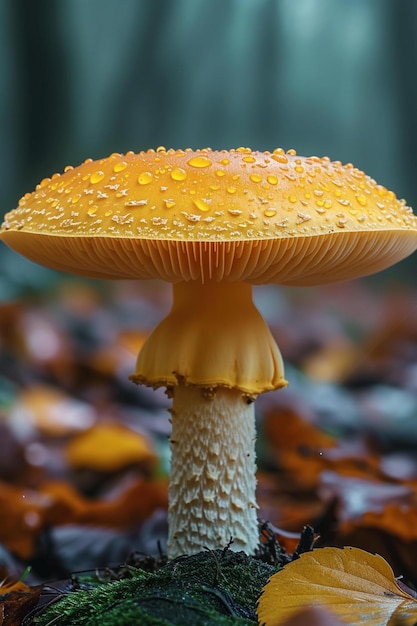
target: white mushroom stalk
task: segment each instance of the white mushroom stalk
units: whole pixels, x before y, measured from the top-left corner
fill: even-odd
[[[150,335],[139,355],[133,381],[155,387],[166,386],[173,398],[171,450],[172,454],[169,494],[169,526],[168,553],[170,558],[228,544],[232,538],[232,549],[254,553],[258,543],[256,500],[255,422],[253,402],[260,393],[286,385],[281,355],[266,323],[252,301],[252,289],[250,285],[239,283],[191,281],[174,285],[174,296],[171,312]]]
[[[169,491],[169,521],[168,552],[170,558],[197,552],[205,548],[213,549],[227,545],[232,540],[231,548],[253,554],[257,548],[259,535],[255,494],[256,485],[255,430],[254,404],[243,397],[239,390],[219,388],[208,394],[204,389],[179,385],[173,392],[171,447],[172,451],[171,475]]]

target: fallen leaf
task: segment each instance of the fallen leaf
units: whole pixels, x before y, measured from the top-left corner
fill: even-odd
[[[378,528],[398,537],[406,542],[411,543],[417,539],[417,512],[415,507],[415,503],[411,504],[390,502],[382,510],[376,511],[370,510],[366,511],[360,521],[362,526]]]
[[[359,521],[356,526],[351,526],[349,530],[345,530],[345,523],[338,528],[331,543],[325,541],[320,545],[329,545],[341,547],[345,545],[352,545],[370,552],[378,554],[390,563],[395,572],[401,572],[401,583],[405,583],[408,587],[416,588],[417,574],[417,541],[406,542],[391,534],[376,527],[368,527],[362,526]]]
[[[271,473],[261,472],[257,473],[258,484],[257,487],[257,497],[259,508],[259,517],[270,522],[275,526],[294,532],[299,533],[305,524],[315,525],[316,520],[322,516],[324,507],[322,501],[313,493],[307,494],[295,485],[293,490],[289,480],[284,480]]]
[[[155,465],[157,457],[148,438],[119,423],[99,423],[74,437],[68,445],[66,453],[69,464],[74,468],[90,468],[98,471],[111,472],[132,465],[141,465],[148,469]]]
[[[323,345],[318,351],[308,355],[302,362],[302,369],[312,380],[319,381],[340,383],[347,379],[350,374],[357,368],[357,363],[360,355],[358,347],[345,337],[341,337],[328,344]]]
[[[345,476],[338,472],[332,471],[324,471],[321,476],[319,491],[322,501],[329,502],[337,499],[338,505],[338,517],[340,523],[355,523],[367,513],[372,517],[372,513],[378,514],[389,504],[395,504],[403,512],[397,511],[396,515],[399,516],[396,523],[391,528],[392,533],[397,526],[406,534],[407,521],[403,520],[404,512],[415,504],[414,495],[411,488],[404,484],[396,482],[386,482],[374,480],[372,476],[368,479],[352,476]],[[393,516],[385,520],[385,527],[389,530],[389,524],[395,521]],[[413,515],[414,519],[408,522],[408,532],[413,525],[413,521],[417,519],[417,515]],[[384,525],[381,520],[381,528]]]
[[[40,493],[51,500],[51,504],[46,516],[46,521],[51,525],[76,524],[83,524],[118,529],[129,529],[143,522],[150,517],[157,508],[166,509],[168,505],[167,496],[167,485],[165,480],[154,480],[138,479],[131,484],[111,499],[90,499],[83,496],[70,484],[58,481],[46,483],[40,487]]]
[[[35,490],[9,485],[0,481],[0,543],[22,560],[27,560],[34,555],[38,538],[46,527],[53,527],[68,524],[82,524],[115,529],[130,529],[147,520],[155,510],[168,508],[166,480],[157,480],[138,478],[111,498],[95,499],[86,498],[69,483],[62,481],[49,481],[42,484]]]
[[[0,583],[0,599],[4,598],[7,595],[13,592],[26,592],[30,591],[30,588],[20,580],[16,581]]]
[[[0,626],[21,626],[23,620],[28,614],[32,610],[36,607],[43,587],[41,585],[34,587],[29,587],[20,582],[0,586]]]
[[[316,490],[324,473],[331,472],[344,476],[383,481],[392,480],[381,470],[381,457],[373,451],[363,438],[345,440],[337,438],[325,432],[316,424],[308,420],[291,407],[281,407],[277,410],[271,409],[265,414],[262,425],[267,447],[273,463],[285,474],[286,484],[290,480],[292,485],[307,490]]]
[[[337,446],[337,441],[334,437],[322,432],[313,424],[309,423],[293,409],[288,406],[277,411],[270,411],[266,413],[263,422],[263,431],[268,445],[272,450],[280,467],[297,483],[302,484],[304,488],[314,488],[325,465],[324,460],[324,454]]]
[[[42,530],[45,510],[48,505],[48,499],[34,490],[11,485],[0,481],[0,543],[4,544],[9,550],[23,560],[30,558],[33,553],[37,539]]]
[[[303,607],[319,605],[326,608],[350,625],[384,626],[398,624],[405,626],[413,626],[417,621],[417,600],[400,588],[389,564],[380,555],[374,555],[357,548],[329,548],[316,549],[301,555],[299,559],[288,564],[279,572],[273,575],[265,587],[258,604],[258,617],[260,624],[267,626],[283,626],[287,620]]]
[[[75,399],[65,392],[46,384],[35,384],[21,391],[17,400],[11,409],[9,417],[9,423],[18,432],[30,433],[37,431],[49,437],[64,437],[82,431],[92,426],[97,418],[94,408],[85,402]]]

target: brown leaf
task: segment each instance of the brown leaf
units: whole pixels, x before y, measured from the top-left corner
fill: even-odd
[[[328,500],[328,496],[344,499],[344,488],[356,479],[360,481],[373,480],[375,485],[378,483],[378,494],[380,494],[382,483],[387,484],[386,491],[389,499],[389,492],[395,488],[398,493],[411,493],[411,488],[398,486],[392,487],[397,481],[386,475],[381,467],[381,457],[371,449],[365,440],[359,439],[345,441],[332,436],[324,432],[317,426],[303,417],[290,407],[282,407],[278,410],[271,410],[266,413],[263,425],[266,440],[271,450],[274,459],[283,477],[282,481],[288,488],[299,489],[316,495],[320,487],[320,496]],[[280,520],[273,523],[280,526],[287,525]],[[306,518],[304,523],[311,523]]]
[[[406,503],[398,503],[390,502],[381,510],[377,511],[369,510],[365,512],[360,522],[362,526],[371,527],[376,527],[386,531],[394,535],[407,542],[417,541],[417,511],[415,507],[415,502],[411,505]]]
[[[48,482],[41,486],[40,492],[49,498],[51,503],[46,516],[46,521],[52,525],[58,525],[70,523],[92,525],[100,527],[125,529],[130,528],[144,521],[158,508],[167,508],[167,486],[166,481],[139,479],[133,482],[119,494],[111,499],[102,499],[92,500],[84,497],[73,487],[67,483],[59,481]]]
[[[336,439],[322,432],[314,425],[307,422],[294,410],[289,407],[282,408],[277,411],[271,411],[266,414],[263,423],[263,428],[266,440],[276,454],[279,465],[287,473],[298,483],[302,484],[304,488],[314,488],[325,465],[323,461],[324,457],[324,452],[336,447],[337,443]]]
[[[388,563],[380,556],[371,554],[357,548],[321,548],[302,554],[299,559],[288,564],[279,572],[270,578],[258,603],[258,616],[260,623],[269,626],[283,626],[285,621],[305,606],[322,605],[350,625],[385,626],[400,623],[404,626],[413,626],[417,620],[417,600],[400,588]]]
[[[0,620],[0,626],[21,626],[23,620],[31,610],[35,608],[38,602],[42,589],[42,585],[34,587],[28,587],[20,582],[7,585],[0,586]]]
[[[288,481],[280,480],[275,474],[263,472],[258,472],[257,499],[259,507],[259,518],[267,520],[276,526],[286,530],[299,533],[305,524],[314,525],[316,520],[323,515],[324,505],[314,493],[307,496],[305,493],[300,494],[299,490],[289,491]]]
[[[11,551],[24,560],[31,557],[34,549],[37,538],[42,529],[44,521],[44,516],[48,503],[44,496],[33,490],[13,486],[6,483],[0,482],[0,543],[2,543]]]

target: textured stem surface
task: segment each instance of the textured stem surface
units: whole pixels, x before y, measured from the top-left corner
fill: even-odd
[[[202,389],[179,385],[174,391],[172,414],[172,435],[171,440],[172,460],[170,490],[168,553],[170,559],[180,555],[194,553],[206,548],[214,549],[226,546],[233,539],[232,549],[253,554],[258,544],[258,531],[255,496],[256,478],[254,403],[248,404],[239,390],[218,388],[212,396],[205,395]]]

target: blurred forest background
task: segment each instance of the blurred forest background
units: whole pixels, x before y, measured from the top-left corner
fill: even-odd
[[[101,158],[113,152],[138,151],[158,147],[294,149],[301,155],[326,155],[335,160],[351,162],[417,208],[417,2],[413,0],[45,0],[1,0],[0,5],[0,218],[43,178],[88,158]],[[169,309],[170,292],[164,285],[75,280],[34,265],[0,245],[0,580],[12,571],[19,578],[23,564],[34,563],[35,581],[124,558],[133,545],[151,551],[167,529],[145,524],[153,509],[166,510],[166,487],[155,491],[153,472],[166,478],[169,428],[166,397],[128,382],[142,338]],[[407,528],[393,531],[394,522],[404,520],[404,505],[413,517],[417,510],[417,294],[414,288],[417,255],[378,276],[322,289],[256,288],[256,299],[282,349],[290,382],[289,390],[264,395],[257,404],[271,452],[259,437],[261,511],[265,518],[294,532],[334,510],[332,502],[342,503],[335,516],[352,524],[331,538],[324,531],[335,526],[333,518],[320,525],[326,540],[382,551],[388,531],[397,540],[388,557],[417,584],[417,522],[410,516]],[[85,454],[71,447],[85,430],[101,423],[129,426],[128,449],[121,433],[120,452],[98,439]],[[354,433],[360,444],[346,455],[321,435],[322,427],[336,437]],[[368,522],[371,532],[358,538],[370,508],[381,516]],[[151,453],[139,438],[132,454],[132,430],[151,439]],[[400,509],[393,508],[393,484]],[[151,496],[142,494],[150,479]],[[98,524],[109,530],[97,535]]]
[[[173,0],[36,0],[2,0],[0,7],[0,215],[15,207],[18,199],[44,177],[87,158],[99,158],[115,151],[139,150],[157,146],[230,148],[245,145],[254,149],[295,148],[300,155],[327,155],[332,159],[351,162],[413,205],[417,206],[416,143],[417,86],[415,81],[417,6],[413,0]],[[36,273],[22,271],[21,261],[1,247],[1,293],[4,300],[17,273],[36,280]]]

